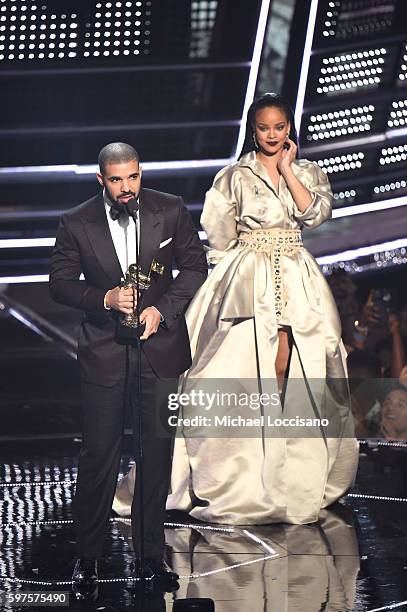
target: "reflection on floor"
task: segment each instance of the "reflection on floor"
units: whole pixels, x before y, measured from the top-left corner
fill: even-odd
[[[134,610],[159,611],[175,611],[183,598],[211,598],[217,612],[253,611],[272,612],[318,612],[324,610],[335,612],[407,609],[407,526],[406,521],[407,499],[407,447],[371,446],[364,444],[361,448],[360,470],[355,488],[345,500],[322,513],[318,524],[307,526],[272,525],[246,528],[192,523],[187,516],[175,513],[168,516],[166,535],[168,560],[181,577],[179,590],[172,594],[158,595],[144,602],[136,598],[126,586],[125,578],[132,558],[130,526],[127,520],[112,517],[100,571],[101,582],[98,601],[83,608],[71,596],[70,610],[82,609],[116,611]],[[0,499],[2,513],[0,573],[2,587],[6,592],[45,591],[69,592],[74,558],[74,538],[71,520],[71,504],[75,478],[78,442],[67,441],[61,442],[2,443]],[[13,610],[41,610],[33,606]],[[129,460],[127,456],[122,466],[125,473]],[[2,610],[13,609],[3,605]]]
[[[79,605],[72,596],[69,607],[48,609],[165,612],[209,610],[202,599],[214,601],[216,612],[331,612],[407,610],[407,444],[392,445],[382,442],[362,444],[360,465],[356,484],[350,495],[321,515],[319,523],[307,526],[272,525],[248,528],[198,524],[187,516],[174,513],[169,515],[166,533],[168,561],[181,574],[180,589],[172,594],[159,594],[146,600],[137,598],[127,584],[126,577],[133,557],[128,520],[112,518],[100,567],[99,599],[95,604]],[[42,319],[32,318],[30,312],[0,300],[0,333],[3,349],[0,353],[0,512],[0,600],[4,594],[53,591],[70,593],[74,556],[71,502],[75,484],[80,430],[79,392],[76,365],[60,334],[47,321],[59,326],[59,313],[42,307]],[[2,599],[0,610],[44,610],[34,606],[7,606]],[[126,436],[121,473],[127,473],[130,459]],[[200,599],[195,606],[185,607],[183,600]],[[35,291],[29,291],[31,309]]]

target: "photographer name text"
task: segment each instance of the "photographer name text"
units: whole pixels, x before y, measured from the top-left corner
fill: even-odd
[[[180,417],[176,415],[171,415],[168,419],[168,424],[172,427],[185,427],[198,428],[221,427],[238,427],[236,428],[246,427],[328,427],[329,423],[329,419],[308,419],[299,417],[283,418],[274,418],[269,415],[262,415],[257,417],[229,416],[214,416],[196,415],[189,418]]]

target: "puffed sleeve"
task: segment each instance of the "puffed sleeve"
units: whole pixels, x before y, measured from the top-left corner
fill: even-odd
[[[293,206],[293,216],[299,223],[308,228],[314,228],[318,226],[326,220],[332,218],[332,206],[333,196],[330,184],[326,175],[321,169],[316,162],[304,161],[303,173],[299,174],[298,177],[304,185],[311,193],[313,198],[310,204],[304,212],[301,212],[295,204]]]
[[[238,196],[236,187],[233,183],[233,174],[230,165],[220,171],[215,177],[213,185],[206,194],[204,206],[201,218],[201,224],[207,235],[210,248],[207,253],[208,263],[215,264],[231,249],[237,244],[237,224]]]

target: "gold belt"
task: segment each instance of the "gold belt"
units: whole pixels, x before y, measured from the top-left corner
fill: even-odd
[[[288,229],[272,228],[274,229],[255,230],[240,233],[238,239],[239,246],[252,250],[269,254],[272,264],[273,281],[275,298],[275,309],[277,320],[281,319],[285,305],[283,280],[281,274],[281,255],[290,255],[298,251],[303,245],[302,241],[301,230],[295,229]]]

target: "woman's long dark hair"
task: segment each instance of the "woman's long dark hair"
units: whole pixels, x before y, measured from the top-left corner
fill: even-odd
[[[296,131],[294,123],[294,115],[291,107],[284,97],[276,93],[266,93],[255,100],[250,107],[247,114],[245,139],[238,160],[247,153],[251,151],[257,150],[253,138],[253,134],[255,130],[255,120],[257,111],[269,107],[275,107],[280,109],[285,115],[291,126],[290,133],[290,139],[294,141],[296,145],[298,144]]]

